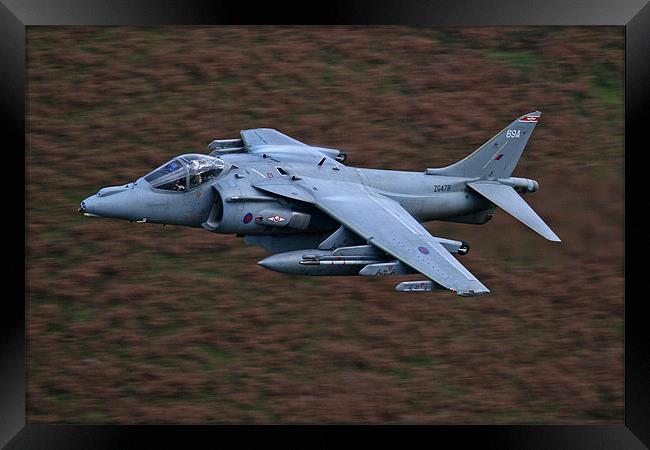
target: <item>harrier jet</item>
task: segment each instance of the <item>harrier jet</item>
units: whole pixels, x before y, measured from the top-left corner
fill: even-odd
[[[344,165],[346,154],[339,150],[305,144],[275,130],[266,128],[243,130],[239,139],[215,140],[209,144],[210,154],[181,154],[138,180],[125,185],[105,188],[81,202],[79,210],[87,216],[127,219],[133,222],[180,225],[199,228],[216,233],[235,234],[248,244],[262,246],[273,255],[258,262],[262,267],[284,273],[307,275],[405,275],[419,273],[427,278],[423,281],[405,281],[396,286],[396,291],[421,291],[450,290],[461,296],[475,296],[491,292],[451,254],[465,255],[470,248],[466,242],[432,236],[420,223],[435,220],[475,224],[483,224],[490,220],[496,207],[501,208],[547,239],[559,242],[559,238],[525,202],[519,194],[537,191],[538,183],[531,179],[511,177],[516,165],[541,116],[539,111],[521,116],[464,159],[446,167],[414,172],[357,168]]]

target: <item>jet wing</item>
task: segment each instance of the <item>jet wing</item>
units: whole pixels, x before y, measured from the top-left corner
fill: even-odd
[[[290,137],[276,130],[267,128],[257,128],[259,129],[242,130],[240,133],[247,151],[253,153],[266,153],[275,158],[286,159],[287,156],[301,156],[310,160],[319,161],[325,156],[336,160],[342,162],[346,159],[347,155],[340,150],[308,145]]]
[[[314,205],[377,247],[446,288],[465,296],[478,295],[491,292],[464,267],[419,223],[397,202],[363,186],[346,182],[328,183],[324,181],[306,177],[302,180],[304,188],[308,188],[315,201]]]
[[[276,130],[268,128],[257,128],[259,129],[242,130],[240,133],[246,147],[250,150],[258,146],[266,145],[283,146],[305,146],[307,145]]]

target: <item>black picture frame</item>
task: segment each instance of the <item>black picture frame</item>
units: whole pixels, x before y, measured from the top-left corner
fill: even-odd
[[[5,131],[2,141],[6,156],[18,159],[12,167],[18,167],[25,147],[25,27],[37,25],[125,25],[294,23],[299,24],[395,24],[428,26],[479,25],[625,25],[625,119],[626,179],[640,179],[634,172],[642,170],[629,163],[639,152],[648,149],[643,123],[649,119],[650,43],[650,5],[643,0],[607,1],[572,1],[548,0],[544,2],[490,1],[373,2],[369,1],[346,2],[332,1],[317,5],[284,3],[238,4],[234,2],[182,1],[158,1],[4,0],[0,7],[0,47],[2,66],[0,71],[1,109]],[[300,427],[298,435],[295,427],[147,426],[25,425],[25,275],[23,271],[23,289],[7,290],[0,307],[1,326],[0,401],[0,445],[9,448],[119,448],[140,447],[155,440],[167,446],[197,439],[216,445],[225,439],[235,437],[241,440],[276,438],[300,440],[307,444],[327,445],[332,434],[351,431],[348,427]],[[375,434],[382,442],[400,444],[405,434],[431,443],[449,439],[456,444],[479,443],[494,448],[642,448],[650,442],[649,389],[650,379],[647,329],[644,325],[643,295],[632,296],[632,280],[626,283],[625,310],[625,425],[563,426],[487,426],[355,427],[354,431],[364,435]],[[18,218],[25,199],[15,192],[4,201],[10,203],[12,221],[7,230],[8,240],[16,242],[15,254],[20,253]],[[3,274],[17,286],[21,279],[19,265],[7,255]],[[625,254],[626,264],[641,250],[627,247]],[[635,189],[626,188],[626,204],[634,204]],[[625,230],[629,240],[633,225],[628,217]]]

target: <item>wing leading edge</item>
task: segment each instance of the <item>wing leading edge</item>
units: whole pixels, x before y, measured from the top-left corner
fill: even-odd
[[[378,193],[362,188],[355,184],[342,182],[333,184],[305,177],[304,184],[313,186],[316,190],[309,190],[315,200],[314,205],[377,247],[390,254],[412,268],[423,274],[438,284],[463,296],[469,296],[485,294],[491,292],[463,266],[419,223],[397,202]]]
[[[305,146],[307,145],[276,130],[268,128],[259,128],[257,129],[242,130],[240,133],[245,146],[250,149],[259,146],[267,145],[282,146]]]
[[[240,134],[244,145],[247,151],[252,153],[263,152],[267,152],[276,157],[284,155],[302,155],[309,158],[317,158],[318,161],[324,156],[334,159],[341,163],[346,159],[347,155],[341,150],[308,145],[301,142],[276,130],[268,128],[260,128],[256,129],[241,130]]]

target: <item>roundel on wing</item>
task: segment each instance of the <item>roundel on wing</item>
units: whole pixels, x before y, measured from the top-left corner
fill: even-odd
[[[423,254],[429,254],[429,250],[428,248],[424,246],[420,246],[419,248],[418,246],[418,251]]]
[[[247,212],[243,218],[243,223],[247,224],[251,222],[253,218],[253,217],[252,213],[248,212],[248,214]]]

